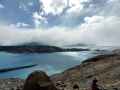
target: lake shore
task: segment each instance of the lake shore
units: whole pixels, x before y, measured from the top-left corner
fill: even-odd
[[[120,70],[120,50],[113,50],[111,54],[95,56],[95,57],[88,59],[79,65],[69,69],[59,74],[53,75],[50,77],[51,79],[54,83],[58,89],[63,87],[60,86],[63,85],[68,85],[68,86],[64,88],[70,88],[67,90],[71,90],[72,86],[77,83],[79,84],[81,88],[89,88],[88,82],[89,84],[91,80],[96,77],[98,78],[101,85],[105,87],[103,88],[109,88],[109,90],[113,90],[110,88],[115,87],[120,88],[119,85],[120,85],[119,81],[120,81],[119,77],[118,77],[120,73],[118,70]],[[17,90],[18,87],[20,89],[18,90],[22,90],[22,88],[24,84],[25,80],[24,79],[16,78],[12,78],[10,79],[0,79],[0,90]],[[59,84],[58,86],[55,84]],[[109,73],[109,77],[108,75]],[[66,76],[67,74],[67,78]]]

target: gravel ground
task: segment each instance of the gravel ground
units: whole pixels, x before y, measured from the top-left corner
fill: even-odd
[[[0,79],[0,90],[21,90],[24,84],[24,80],[16,78],[11,78],[9,79]]]

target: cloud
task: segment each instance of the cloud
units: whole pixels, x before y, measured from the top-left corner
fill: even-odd
[[[43,26],[47,27],[48,26],[53,27],[57,25],[65,27],[75,27],[79,25],[84,22],[84,18],[87,16],[91,16],[106,15],[103,13],[107,11],[106,8],[113,8],[112,7],[116,6],[114,5],[111,7],[111,5],[109,5],[113,3],[117,4],[115,2],[115,1],[111,3],[109,4],[108,2],[110,0],[39,0],[40,2],[40,11],[38,12],[38,16],[44,18],[45,18],[45,22],[46,22],[48,23],[43,23],[44,19],[40,20],[37,19],[37,23],[36,23],[35,23],[37,27],[39,26],[39,27]],[[35,22],[36,22],[36,20],[34,17]],[[42,12],[42,16],[41,14]]]
[[[84,12],[85,11],[87,11],[84,8],[84,4],[82,3],[89,3],[89,0],[74,0],[76,1],[72,0],[39,0],[40,2],[39,1],[40,5],[40,11],[38,12],[37,13],[38,18],[39,17],[45,18],[43,19],[45,20],[41,19],[43,20],[36,18],[38,19],[34,18],[35,24],[38,28],[38,26],[40,27],[44,24],[45,24],[45,28],[47,25],[48,27],[51,26],[51,27],[53,26],[60,25],[64,25],[64,26],[68,24],[69,26],[76,23],[77,21],[78,23],[81,21],[78,22],[79,19],[80,21],[79,17],[82,17]],[[36,12],[34,13],[33,13],[33,18],[34,17],[34,15],[36,13]],[[43,22],[47,22],[47,23],[43,23]],[[64,23],[63,21],[64,19]],[[73,23],[72,22],[73,20]]]
[[[40,16],[38,13],[39,12],[34,12],[33,15],[34,21],[36,28],[40,26],[40,24],[41,24],[44,23],[42,24],[48,23],[45,17],[42,16],[42,12]]]
[[[26,23],[22,22],[19,22],[15,24],[10,24],[9,27],[11,27],[16,28],[14,27],[19,28],[29,28],[30,25]]]
[[[1,26],[0,33],[0,41],[1,45],[14,45],[29,42],[36,42],[46,44],[62,46],[67,45],[83,43],[86,44],[103,45],[120,45],[120,39],[119,41],[120,35],[120,29],[119,31],[120,25],[120,17],[114,16],[107,17],[97,16],[94,16],[90,17],[86,17],[85,19],[85,23],[75,28],[69,28],[56,26],[56,27],[48,29],[48,30],[41,29],[35,30],[20,30],[15,28],[11,28],[11,29],[8,27],[2,28]],[[12,29],[14,30],[11,30]]]
[[[108,16],[120,16],[120,11],[119,13],[120,7],[120,0],[108,0],[108,1],[104,7],[100,12],[101,15]]]
[[[66,1],[68,0],[40,0],[40,3],[41,1],[43,5],[43,9],[47,14],[51,13],[53,14],[57,14],[61,13],[66,5]]]
[[[61,14],[64,10],[65,9],[68,7],[69,8],[67,12],[76,12],[82,9],[83,9],[84,5],[83,3],[86,3],[90,1],[91,0],[40,0],[40,4],[41,2],[43,6],[43,9],[47,15],[48,14],[50,13],[54,15],[59,14]]]
[[[1,9],[4,8],[4,5],[0,4],[0,7]]]
[[[33,6],[33,2],[29,2],[28,4],[29,6]]]
[[[35,42],[53,45],[57,45],[61,46],[66,45],[77,44],[81,43],[99,45],[120,45],[119,40],[120,36],[120,29],[119,31],[120,25],[120,12],[119,14],[120,6],[120,0],[71,0],[39,0],[40,6],[40,7],[39,11],[35,11],[32,13],[33,17],[32,17],[34,21],[37,28],[28,30],[15,28],[15,27],[10,28],[9,26],[1,26],[0,29],[0,44],[3,45],[14,45],[23,43],[28,42]],[[42,28],[43,26],[48,27],[46,28]],[[25,25],[23,24],[19,24],[18,22],[18,25]]]

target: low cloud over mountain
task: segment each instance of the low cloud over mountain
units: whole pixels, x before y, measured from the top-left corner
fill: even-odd
[[[24,43],[29,42],[34,42],[60,46],[67,45],[83,43],[85,44],[106,45],[120,45],[120,39],[119,41],[120,35],[120,29],[119,31],[120,25],[120,15],[119,11],[120,7],[120,1],[118,0],[66,0],[60,0],[62,1],[56,0],[35,0],[35,2],[32,2],[28,1],[24,2],[21,0],[21,2],[15,1],[17,3],[15,7],[14,5],[11,2],[8,6],[7,4],[8,0],[4,1],[0,0],[0,5],[4,6],[4,8],[0,8],[0,20],[1,18],[0,24],[1,22],[0,31],[0,45],[15,45]],[[3,15],[3,12],[8,14]],[[10,12],[12,9],[12,15]],[[14,7],[14,8],[10,6],[13,5]]]

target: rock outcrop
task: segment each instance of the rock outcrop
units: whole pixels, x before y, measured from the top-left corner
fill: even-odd
[[[50,79],[47,75],[47,74],[41,71],[36,71],[32,73],[31,73],[26,80],[24,85],[23,90],[58,90],[56,88]]]

